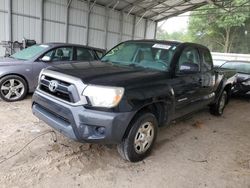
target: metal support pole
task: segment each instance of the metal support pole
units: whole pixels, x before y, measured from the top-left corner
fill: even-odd
[[[124,17],[124,13],[125,12],[121,11],[120,16],[120,33],[119,40],[121,43],[123,35],[123,31]]]
[[[157,35],[158,22],[155,22],[155,26],[154,39],[156,39]]]
[[[7,9],[8,13],[7,18],[8,22],[7,25],[8,23],[7,30],[7,40],[12,41],[12,0],[8,0],[8,8],[7,6],[8,10]]]
[[[69,28],[69,10],[72,0],[68,0],[68,3],[66,9],[66,14],[65,29],[65,42],[68,43]]]
[[[136,15],[134,15],[133,22],[132,36],[133,41],[135,38],[135,34],[136,20]]]
[[[107,45],[108,41],[108,34],[109,20],[109,9],[107,6],[105,9],[105,15],[106,13],[105,18],[105,48],[107,51],[108,45],[107,47],[108,43]]]
[[[146,39],[147,35],[148,21],[148,19],[146,19],[145,24],[144,35],[144,39]]]
[[[42,27],[44,27],[43,23],[44,9],[44,4],[45,0],[40,0],[40,43],[43,43],[43,32],[44,28]]]
[[[90,21],[91,7],[90,0],[88,2],[88,8],[87,19],[86,34],[86,44],[88,47],[89,43],[89,33]]]

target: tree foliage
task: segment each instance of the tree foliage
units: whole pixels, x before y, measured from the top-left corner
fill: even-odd
[[[224,8],[219,8],[214,5],[210,5],[200,8],[200,10],[191,13],[190,18],[188,30],[188,34],[191,38],[192,41],[201,43],[206,44],[215,51],[231,52],[232,50],[235,39],[238,37],[239,31],[245,28],[247,22],[250,17],[250,11],[249,7],[241,6],[249,2],[245,0],[234,0],[228,2]],[[244,35],[240,37],[245,37]]]
[[[246,53],[250,53],[250,5],[249,0],[226,0],[224,7],[219,7],[219,5],[207,5],[200,8],[195,11],[191,12],[189,20],[188,28],[188,32],[175,32],[170,34],[165,32],[161,29],[159,29],[157,35],[159,39],[172,40],[186,41],[199,43],[208,46],[212,51],[223,52]]]
[[[183,32],[179,31],[181,32],[177,32],[169,33],[160,28],[158,28],[157,35],[157,39],[162,40],[169,40],[182,41],[186,41],[188,40],[188,36],[187,33]]]

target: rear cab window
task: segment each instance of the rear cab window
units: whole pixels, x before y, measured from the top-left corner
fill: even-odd
[[[183,72],[184,69],[187,68],[187,72],[192,66],[193,71],[191,72],[195,73],[195,72],[197,73],[201,71],[201,62],[199,53],[197,48],[193,46],[187,46],[182,52],[177,63],[176,70],[175,70],[177,74],[182,74]],[[182,68],[183,70],[181,70]]]
[[[202,48],[200,50],[202,62],[202,68],[203,72],[206,72],[212,70],[213,66],[213,62],[212,57],[208,49]]]

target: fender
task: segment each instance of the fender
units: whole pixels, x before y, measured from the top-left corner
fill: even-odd
[[[218,103],[220,97],[225,89],[228,85],[232,85],[232,84],[230,80],[231,79],[227,79],[224,77],[221,81],[215,93],[215,99],[214,104]]]
[[[128,92],[126,97],[128,104],[130,104],[132,109],[131,110],[135,112],[136,112],[135,115],[139,112],[146,108],[151,107],[155,108],[157,114],[159,118],[159,123],[161,124],[165,123],[169,123],[174,116],[175,110],[175,97],[173,88],[170,86],[165,84],[163,85],[158,85],[151,87],[148,89],[143,88]]]

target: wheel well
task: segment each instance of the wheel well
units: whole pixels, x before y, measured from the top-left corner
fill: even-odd
[[[25,81],[27,85],[27,89],[28,91],[26,92],[29,92],[29,84],[27,80],[23,75],[17,74],[9,74],[2,76],[0,79],[1,79],[7,76],[13,76],[11,75],[16,76],[18,76],[25,80]]]
[[[231,92],[232,84],[227,84],[224,89],[227,93],[227,97],[228,95],[227,99],[227,103],[228,103],[231,96]]]
[[[147,105],[143,107],[138,111],[136,113],[130,122],[127,128],[123,137],[124,138],[126,138],[127,137],[132,126],[134,121],[142,114],[148,112],[154,114],[158,122],[158,126],[161,126],[165,121],[166,117],[166,113],[165,106],[163,102],[157,102],[159,103],[155,103]]]

